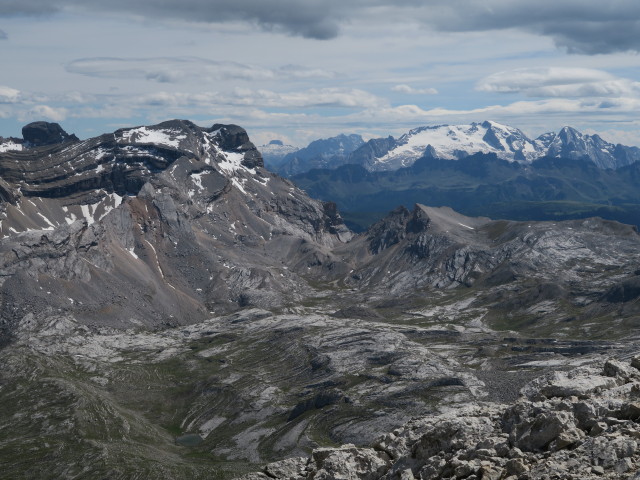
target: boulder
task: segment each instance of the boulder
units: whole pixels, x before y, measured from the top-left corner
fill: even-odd
[[[350,443],[339,448],[320,448],[313,451],[311,461],[314,471],[307,478],[311,480],[331,480],[335,479],[370,480],[379,480],[390,467],[390,460],[387,455],[369,448],[358,448]]]

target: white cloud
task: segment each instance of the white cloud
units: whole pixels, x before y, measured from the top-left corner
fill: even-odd
[[[227,101],[228,104],[280,108],[338,107],[347,108],[365,108],[381,106],[386,103],[383,99],[363,90],[346,88],[333,88],[311,89],[299,92],[279,93],[267,90],[235,89]]]
[[[521,93],[533,97],[604,97],[628,95],[635,95],[640,93],[640,83],[627,79],[617,78],[606,72],[594,69],[580,68],[541,67],[537,68],[527,68],[498,72],[482,79],[477,85],[477,90],[488,92],[511,93]]]
[[[478,84],[477,90],[484,91],[508,93],[519,92],[546,86],[570,85],[611,80],[613,77],[608,73],[598,70],[583,68],[536,67],[538,68],[525,68],[499,72],[491,75],[481,80]]]
[[[438,94],[438,90],[434,88],[415,88],[405,84],[399,84],[391,88],[391,90],[396,92],[415,95],[434,95]]]
[[[596,113],[603,115],[614,113],[630,113],[636,111],[640,106],[640,99],[632,98],[603,99],[551,99],[535,101],[519,101],[506,105],[497,105],[467,110],[433,109],[426,112],[430,115],[445,116],[479,114],[487,115],[496,114],[517,116],[534,115]]]
[[[640,131],[637,122],[635,125],[630,125],[631,129],[630,130],[610,129],[597,131],[592,128],[588,128],[584,130],[584,133],[592,135],[596,134],[607,141],[612,143],[630,146],[636,146],[640,145]]]
[[[158,92],[142,96],[133,100],[136,105],[154,107],[201,107],[212,108],[218,106],[241,106],[255,108],[313,108],[317,107],[366,108],[380,106],[386,103],[383,99],[360,89],[336,88],[311,89],[297,92],[278,92],[262,89],[235,88],[231,91],[222,93],[216,92],[189,93],[177,92]]]
[[[18,90],[5,86],[0,86],[0,104],[5,103],[15,103],[19,101],[22,93]]]
[[[56,108],[45,105],[36,105],[28,110],[19,112],[17,117],[20,121],[43,120],[50,120],[56,122],[66,120],[68,111],[64,108]]]
[[[134,79],[141,79],[160,83],[209,82],[220,80],[264,81],[268,80],[287,79],[332,78],[337,74],[320,69],[313,69],[298,65],[287,65],[277,68],[267,68],[230,61],[217,61],[194,57],[157,57],[153,58],[86,58],[73,60],[65,66],[67,72],[93,77],[129,80]]]

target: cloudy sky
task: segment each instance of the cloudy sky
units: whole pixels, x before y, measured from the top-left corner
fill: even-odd
[[[606,140],[640,146],[640,2],[636,0],[610,0],[603,2],[576,0],[320,0],[0,0],[0,136],[20,136],[21,125],[36,120],[54,121],[82,138],[128,126],[154,123],[171,118],[187,118],[201,125],[236,123],[247,128],[255,144],[278,138],[295,145],[341,133],[359,133],[366,137],[395,135],[421,125],[468,123],[488,119],[519,127],[532,137],[570,124],[587,133],[599,132]]]

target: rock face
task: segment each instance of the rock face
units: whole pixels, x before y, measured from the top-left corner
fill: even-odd
[[[174,120],[154,126],[125,129],[80,142],[68,137],[57,125],[37,123],[25,127],[26,142],[42,145],[21,151],[0,153],[0,222],[0,289],[3,295],[2,322],[8,331],[27,314],[52,310],[80,312],[85,321],[111,325],[181,323],[198,321],[211,313],[250,305],[273,306],[298,299],[311,289],[293,270],[282,269],[309,256],[326,255],[326,250],[350,237],[335,209],[310,199],[291,184],[264,170],[261,156],[240,126],[216,125],[204,129],[186,121]],[[298,253],[299,243],[306,242],[305,253]]]
[[[313,201],[290,183],[264,170],[262,158],[240,126],[219,124],[206,129],[179,119],[153,126],[125,129],[83,141],[69,141],[0,154],[0,237],[0,292],[4,296],[3,323],[8,331],[28,314],[53,308],[63,312],[81,312],[85,321],[124,326],[139,323],[145,325],[198,321],[213,312],[226,312],[245,307],[276,308],[324,295],[324,286],[341,285],[353,297],[345,302],[414,296],[421,289],[485,286],[498,288],[476,300],[478,305],[502,311],[526,311],[541,300],[561,305],[561,297],[599,293],[605,309],[620,302],[626,309],[637,300],[629,279],[638,262],[640,236],[630,227],[595,219],[561,223],[509,222],[467,217],[446,208],[416,206],[412,212],[401,207],[353,241],[334,204]],[[532,285],[516,287],[513,280],[553,283],[559,287],[545,290]],[[606,266],[607,276],[589,267],[595,264]],[[615,289],[602,297],[602,289]],[[50,125],[44,130],[61,133]],[[623,294],[613,293],[622,284]]]
[[[640,452],[638,448],[640,408],[637,398],[640,387],[640,371],[623,362],[609,360],[605,363],[567,372],[553,373],[535,380],[523,389],[524,395],[513,405],[484,404],[460,408],[441,415],[416,419],[376,440],[371,448],[357,448],[352,445],[314,450],[309,458],[288,459],[286,472],[278,463],[264,467],[269,478],[310,480],[342,478],[380,480],[403,479],[516,479],[581,478],[636,479],[640,468]],[[585,386],[578,393],[573,386],[574,382]]]
[[[636,147],[628,147],[620,144],[616,145],[607,142],[597,135],[586,135],[570,127],[564,127],[557,135],[551,134],[544,135],[538,139],[539,144],[546,149],[546,154],[551,157],[575,159],[588,159],[594,162],[598,167],[603,169],[610,168],[615,169],[636,162],[640,159],[640,150]]]
[[[381,292],[385,289],[400,294],[426,287],[449,288],[461,286],[470,287],[475,285],[500,284],[507,286],[517,278],[547,279],[570,289],[582,283],[588,265],[601,262],[608,263],[614,257],[623,265],[630,258],[638,258],[640,237],[634,227],[596,219],[562,222],[525,222],[493,221],[487,218],[472,218],[459,214],[448,208],[435,208],[418,205],[411,211],[401,207],[348,244],[337,247],[336,254],[358,260],[352,262],[354,274],[344,280],[346,284],[362,289]],[[632,300],[636,278],[632,273],[633,266],[629,262],[625,270],[630,279],[620,287],[623,293],[613,290],[606,298]],[[609,251],[603,246],[617,245]],[[553,293],[560,295],[560,288]]]
[[[78,141],[78,138],[74,135],[70,135],[65,132],[59,124],[39,121],[31,123],[22,128],[23,140],[30,146],[35,147],[51,145],[61,143],[68,141]]]

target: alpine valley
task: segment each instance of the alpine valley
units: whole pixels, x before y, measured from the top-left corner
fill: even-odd
[[[482,215],[519,220],[558,220],[598,216],[640,226],[640,197],[636,188],[640,166],[640,148],[608,143],[597,135],[583,134],[568,126],[557,133],[546,133],[531,141],[520,129],[488,121],[466,125],[423,127],[414,129],[397,139],[392,137],[373,139],[359,145],[345,142],[346,135],[313,142],[308,147],[286,154],[273,169],[289,178],[315,198],[335,201],[350,227],[359,232],[400,204],[410,208],[416,202],[437,206],[449,206],[468,215]]]
[[[406,200],[358,235],[346,227],[335,203],[312,199],[296,185],[310,186],[295,176],[295,184],[265,169],[262,156],[240,126],[216,124],[207,129],[181,119],[122,130],[81,141],[56,124],[37,122],[23,127],[23,138],[0,139],[0,454],[3,477],[13,479],[104,478],[227,479],[458,479],[631,478],[640,469],[639,426],[640,357],[636,357],[640,330],[640,237],[635,226],[581,214],[567,221],[501,220],[502,215],[466,216],[455,202]],[[465,192],[479,192],[506,204],[515,198],[559,201],[633,203],[632,178],[637,172],[637,149],[601,144],[596,163],[571,154],[564,139],[570,134],[590,145],[601,140],[568,130],[530,142],[509,129],[487,121],[464,135],[492,146],[462,153],[419,138],[442,136],[444,127],[419,129],[401,138],[368,141],[346,135],[331,147],[344,159],[369,158],[355,166],[322,161],[338,170],[307,172],[304,178],[373,179],[390,192],[395,182],[418,185],[423,177],[464,199]]]

